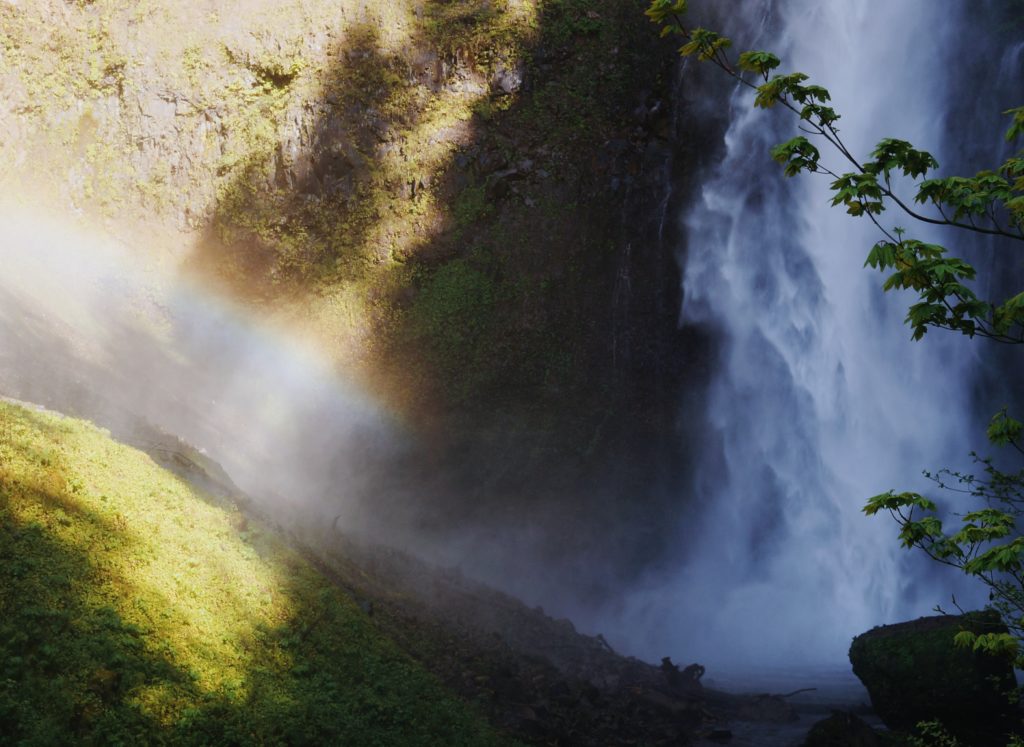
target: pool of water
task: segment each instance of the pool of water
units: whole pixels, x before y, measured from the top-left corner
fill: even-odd
[[[799,715],[798,721],[783,723],[732,721],[719,727],[731,733],[731,738],[714,740],[706,738],[696,743],[701,747],[726,744],[735,747],[797,747],[801,745],[812,726],[835,710],[854,712],[874,728],[884,728],[871,711],[869,697],[864,687],[848,667],[833,666],[805,667],[778,667],[739,672],[709,672],[702,683],[707,687],[734,693],[787,695],[786,700],[795,707]]]

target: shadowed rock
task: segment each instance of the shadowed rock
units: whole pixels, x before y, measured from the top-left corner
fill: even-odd
[[[853,669],[868,690],[874,709],[890,729],[901,731],[912,731],[919,722],[936,720],[965,743],[973,745],[1005,745],[1007,734],[1021,727],[1020,715],[1014,694],[1015,680],[1010,660],[955,645],[954,638],[959,631],[968,630],[978,634],[1007,632],[997,615],[992,612],[976,612],[961,616],[937,616],[876,628],[855,638],[849,653]]]
[[[816,723],[808,734],[804,747],[877,747],[882,744],[878,735],[871,727],[854,714],[836,711],[831,716]]]

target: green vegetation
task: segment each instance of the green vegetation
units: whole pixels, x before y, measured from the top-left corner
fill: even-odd
[[[425,347],[431,363],[441,373],[444,389],[454,402],[480,389],[487,383],[474,379],[489,372],[493,379],[496,372],[489,364],[488,357],[494,354],[490,344],[498,335],[494,327],[499,323],[496,314],[497,291],[494,280],[468,259],[460,259],[444,265],[431,275],[409,311],[411,323],[410,334],[427,343]]]
[[[954,567],[979,580],[989,588],[992,607],[999,611],[1011,633],[964,631],[956,638],[961,645],[1014,657],[1018,666],[1024,663],[1024,540],[1017,525],[1024,515],[1024,469],[1009,473],[996,467],[992,459],[974,454],[974,460],[981,467],[982,475],[943,470],[936,474],[924,473],[941,489],[950,490],[970,496],[979,508],[960,515],[960,528],[950,533],[945,529],[935,502],[917,493],[889,491],[872,498],[864,509],[870,515],[886,510],[899,524],[901,541],[906,548],[917,547],[938,562]],[[997,447],[1008,447],[1024,456],[1024,426],[1002,411],[993,418],[988,429],[989,441]]]
[[[475,64],[488,71],[500,62],[519,58],[536,25],[537,1],[533,0],[493,0],[487,3],[476,0],[432,0],[424,4],[422,11],[424,18],[421,33],[442,56],[468,55],[473,58]]]
[[[487,215],[490,209],[485,190],[483,185],[475,185],[465,189],[458,195],[454,204],[454,214],[457,225],[461,228],[471,225]]]
[[[89,424],[0,403],[0,560],[5,570],[0,583],[0,731],[11,744],[244,744],[475,745],[500,743],[476,714],[448,695],[438,683],[377,633],[362,611],[265,529],[230,506],[214,504],[137,451],[118,444]]]
[[[919,729],[918,723],[935,719],[943,720],[942,726],[968,744],[991,744],[1003,739],[1020,723],[1013,704],[1016,688],[1012,668],[1005,658],[959,646],[955,640],[959,628],[982,634],[997,629],[1005,630],[995,612],[987,611],[967,614],[958,619],[930,618],[874,630],[856,637],[850,648],[849,657],[854,671],[867,688],[875,711],[891,729],[908,733]]]

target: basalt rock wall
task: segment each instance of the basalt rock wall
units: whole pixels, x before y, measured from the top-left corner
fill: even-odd
[[[644,17],[641,0],[427,0],[378,3],[355,0],[210,0],[204,3],[0,1],[0,168],[5,190],[82,217],[134,246],[137,253],[176,267],[257,314],[313,341],[319,350],[401,414],[422,443],[398,469],[408,489],[378,496],[381,517],[406,516],[418,535],[443,537],[455,511],[463,526],[527,533],[542,552],[591,564],[598,555],[611,566],[636,570],[652,560],[673,532],[659,516],[676,498],[673,483],[683,456],[676,430],[682,370],[699,371],[705,345],[699,333],[678,331],[679,279],[674,257],[678,208],[703,148],[701,137],[675,105],[675,56]],[[573,533],[548,528],[572,520]]]

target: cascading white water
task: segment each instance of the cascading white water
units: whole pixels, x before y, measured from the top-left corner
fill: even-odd
[[[921,488],[920,470],[962,464],[966,454],[980,443],[967,403],[968,341],[937,332],[914,344],[903,321],[910,298],[880,292],[881,276],[862,267],[867,251],[880,235],[866,219],[856,220],[828,206],[828,180],[807,176],[787,182],[767,153],[770,146],[796,134],[796,123],[786,112],[753,110],[751,92],[741,88],[733,93],[725,156],[687,214],[682,321],[714,330],[720,344],[719,367],[707,394],[708,432],[690,500],[698,506],[684,531],[678,571],[657,576],[629,604],[635,650],[650,657],[666,655],[732,665],[842,662],[851,637],[875,625],[927,611],[949,597],[951,578],[929,585],[922,566],[909,573],[891,521],[861,514],[866,498],[890,488]],[[732,29],[738,48],[769,48],[782,56],[784,70],[801,70],[831,90],[844,139],[856,154],[867,154],[882,137],[900,137],[941,155],[946,97],[942,55],[951,55],[958,14],[927,0],[819,2],[815,0],[747,1],[732,17],[763,20],[772,29]],[[888,226],[909,226],[919,238],[935,236],[890,211],[883,219]],[[927,44],[912,43],[910,30],[927,35]],[[830,158],[832,168],[850,170],[836,158]]]

